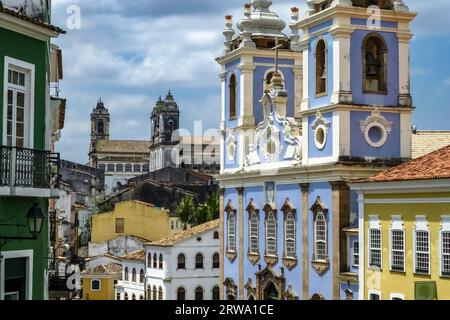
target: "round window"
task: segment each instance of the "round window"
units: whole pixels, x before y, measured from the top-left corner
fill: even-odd
[[[315,141],[316,147],[320,150],[324,149],[324,148],[326,144],[327,137],[326,132],[326,128],[322,125],[318,127],[317,128],[315,132]]]
[[[366,128],[365,133],[365,137],[366,141],[371,147],[378,148],[382,147],[386,142],[387,140],[387,133],[385,127],[381,124],[377,122],[376,122],[369,124]]]

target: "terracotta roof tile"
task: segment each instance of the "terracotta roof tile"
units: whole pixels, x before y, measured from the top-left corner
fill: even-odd
[[[119,140],[98,140],[96,144],[95,149],[97,153],[125,153],[123,154],[138,153],[148,154],[150,153],[149,149],[150,145],[149,141],[120,140]]]
[[[50,24],[42,20],[31,17],[28,16],[18,12],[15,10],[9,9],[3,6],[2,5],[0,0],[0,13],[3,13],[20,19],[34,24],[44,28],[61,34],[65,34],[67,32],[62,29],[53,25]]]
[[[113,263],[109,263],[111,264],[102,264],[95,267],[87,270],[85,273],[90,274],[117,274],[122,272],[122,266],[119,264]]]
[[[450,145],[450,131],[417,131],[417,133],[412,135],[412,154],[413,160],[440,149],[446,146]]]
[[[359,183],[384,182],[395,181],[425,180],[442,179],[450,179],[450,145],[419,158],[390,169],[372,177],[358,180],[353,181]]]
[[[145,261],[145,253],[144,249],[141,249],[141,250],[133,252],[127,255],[120,258],[121,260],[136,261]]]
[[[147,243],[147,245],[168,247],[184,241],[203,233],[219,227],[220,223],[220,219],[214,220],[201,225],[195,227],[167,237],[155,242]]]

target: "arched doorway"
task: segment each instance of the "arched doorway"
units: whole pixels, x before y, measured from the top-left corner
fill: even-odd
[[[264,300],[280,300],[279,295],[279,293],[274,283],[272,282],[270,282],[266,287],[264,291]]]

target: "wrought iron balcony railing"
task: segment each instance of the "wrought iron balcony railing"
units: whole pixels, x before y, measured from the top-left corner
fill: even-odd
[[[59,153],[53,153],[49,151],[41,151],[37,150],[4,146],[0,146],[0,187],[14,187],[40,189],[48,189],[57,188],[59,183],[60,157]]]

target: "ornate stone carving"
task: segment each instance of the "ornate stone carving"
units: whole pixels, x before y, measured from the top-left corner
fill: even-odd
[[[392,128],[393,122],[386,121],[388,120],[382,116],[378,108],[375,108],[371,115],[364,120],[365,121],[360,121],[360,128],[364,136],[366,141],[371,147],[378,148],[382,147],[386,143],[387,139],[391,132]],[[378,130],[380,136],[378,140],[374,141],[370,135],[371,130],[375,128]]]
[[[320,275],[322,276],[324,274],[330,269],[330,264],[328,258],[327,261],[312,261],[312,266],[315,271]]]
[[[288,300],[299,300],[299,296],[296,294],[291,285],[289,285],[287,290],[285,294],[285,299]]]
[[[290,271],[294,269],[298,264],[298,259],[294,258],[287,257],[283,257],[282,262],[285,267]]]
[[[234,262],[237,257],[237,253],[236,252],[228,251],[226,252],[226,256],[230,262]]]
[[[273,256],[265,255],[264,259],[266,263],[268,266],[273,267],[278,263],[278,258],[277,256]]]
[[[250,253],[249,251],[248,256],[248,260],[253,264],[251,265],[256,265],[260,260],[260,254]]]

